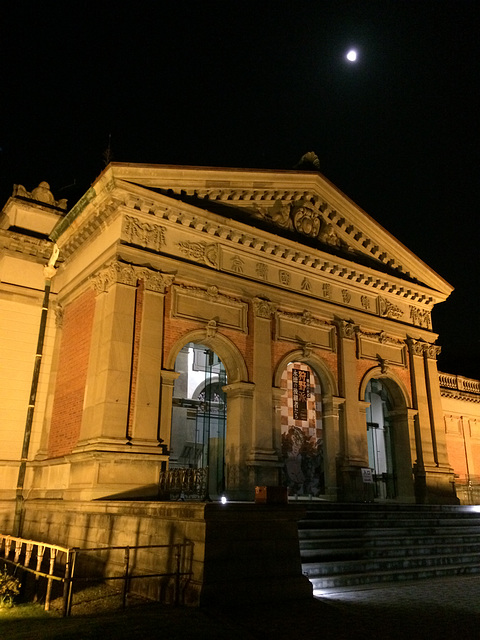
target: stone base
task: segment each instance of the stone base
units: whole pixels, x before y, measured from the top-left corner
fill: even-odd
[[[130,546],[181,543],[181,571],[189,574],[181,578],[180,603],[192,605],[228,603],[243,604],[312,598],[312,585],[302,573],[298,537],[297,521],[306,511],[301,505],[275,506],[248,503],[209,503],[126,501],[67,502],[62,500],[26,500],[21,537],[82,549],[97,547]],[[162,549],[131,550],[131,570],[136,573],[173,573],[175,566],[175,551]],[[90,571],[99,576],[120,575],[123,570],[123,550],[105,552],[79,552],[78,571]],[[173,577],[131,580],[131,587],[135,592],[166,602],[172,601],[175,582]],[[8,527],[9,519],[4,517],[4,527]],[[12,521],[14,505],[11,501]],[[12,532],[3,528],[2,533]]]

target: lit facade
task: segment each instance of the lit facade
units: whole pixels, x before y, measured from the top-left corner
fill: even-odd
[[[159,476],[170,468],[208,468],[208,494],[250,501],[257,485],[286,485],[291,496],[350,501],[381,499],[405,502],[456,503],[452,437],[446,428],[436,362],[439,349],[431,324],[431,309],[448,297],[453,288],[317,172],[218,169],[112,163],[67,214],[65,202],[56,202],[46,184],[31,193],[18,186],[0,217],[0,282],[2,362],[1,497],[8,502],[21,492],[24,498],[72,501],[124,496],[157,497]],[[17,485],[25,441],[28,446],[21,485]],[[46,333],[38,355],[38,338],[41,325]],[[41,308],[49,288],[48,311]],[[31,418],[29,437],[25,439],[27,417]]]

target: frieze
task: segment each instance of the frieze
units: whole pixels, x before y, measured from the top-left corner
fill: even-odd
[[[391,318],[396,319],[401,317],[405,314],[402,309],[391,302],[387,299],[383,297],[378,298],[379,311],[379,315],[383,317]]]
[[[158,252],[166,244],[165,237],[166,230],[164,226],[145,222],[140,222],[136,217],[126,215],[124,219],[123,234],[128,243],[141,246],[145,248],[152,249]]]
[[[423,328],[427,329],[431,329],[431,315],[430,310],[426,309],[420,309],[414,306],[410,306],[410,317],[414,325]]]
[[[202,262],[208,266],[217,267],[218,263],[218,248],[217,244],[213,243],[208,244],[204,242],[191,242],[185,241],[178,244],[181,252],[188,258],[197,262]]]
[[[252,302],[255,316],[261,318],[270,319],[277,309],[277,305],[266,299],[254,298]]]

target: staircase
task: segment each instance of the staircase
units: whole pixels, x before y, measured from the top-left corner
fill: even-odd
[[[343,504],[322,502],[309,504],[305,518],[298,522],[301,559],[303,572],[313,584],[314,593],[337,588],[444,576],[480,573],[480,506],[478,512],[471,506],[410,505],[390,504]]]

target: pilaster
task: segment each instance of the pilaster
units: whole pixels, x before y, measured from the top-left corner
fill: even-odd
[[[83,416],[79,441],[75,450],[95,449],[118,445],[125,445],[127,441],[127,431],[134,330],[135,290],[132,282],[127,282],[119,276],[102,289],[97,288],[98,293],[94,318]]]
[[[358,395],[357,364],[355,334],[356,327],[353,323],[345,321],[337,321],[339,352],[339,377],[340,391],[344,399],[342,407],[343,419],[341,426],[341,435],[340,439],[341,455],[344,465],[358,467],[368,466],[368,452],[365,434],[365,421]]]
[[[413,408],[417,410],[416,427],[416,445],[417,458],[416,463],[419,468],[434,467],[436,464],[432,439],[428,394],[427,385],[425,376],[424,355],[425,342],[408,338],[407,343],[409,351],[411,378]]]
[[[171,281],[171,277],[160,274],[152,278],[152,272],[145,270],[141,310],[141,317],[138,341],[138,347],[137,364],[135,372],[135,395],[131,427],[131,444],[136,445],[158,446],[159,441],[159,417],[162,359],[164,306],[165,288]]]
[[[227,426],[225,455],[226,473],[226,494],[231,499],[253,499],[255,486],[250,483],[247,461],[252,444],[244,425],[252,424],[253,412],[253,401],[255,389],[255,385],[247,382],[237,382],[223,386],[227,401]]]
[[[170,450],[171,427],[174,384],[176,379],[180,376],[180,373],[173,371],[163,370],[160,372],[161,382],[161,393],[160,416],[159,438],[161,443],[165,445],[166,449]]]
[[[274,439],[272,371],[272,362],[271,351],[272,347],[271,320],[276,308],[270,301],[258,298],[254,298],[253,303],[254,316],[253,325],[254,351],[253,356],[253,381],[255,385],[255,390],[253,408],[252,437],[252,447],[249,460],[251,464],[278,462],[278,455],[275,450]]]

